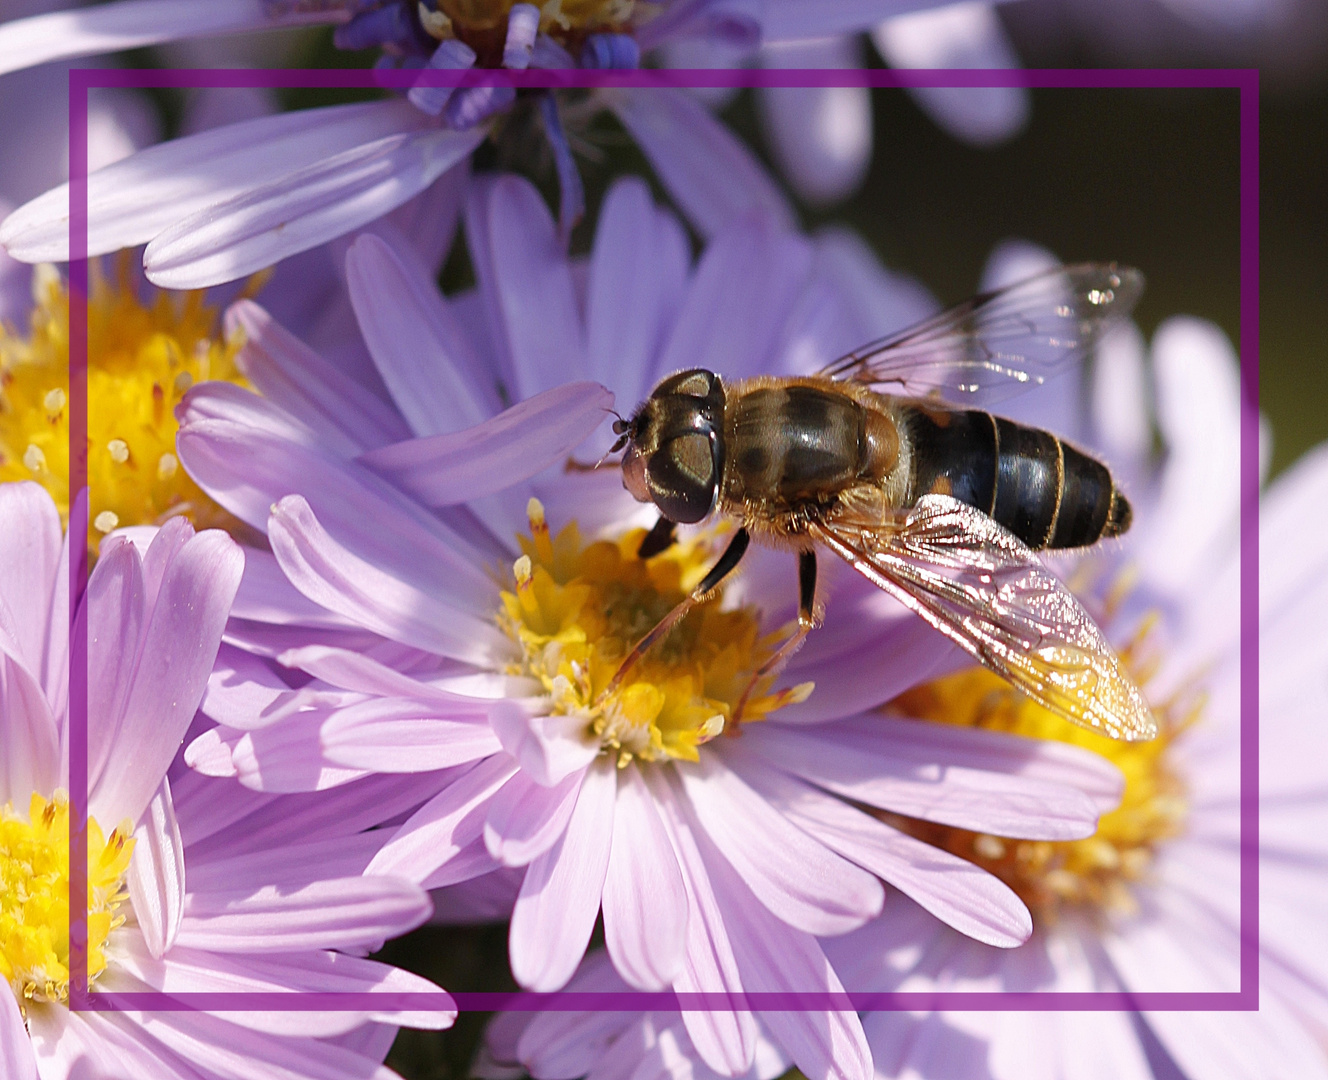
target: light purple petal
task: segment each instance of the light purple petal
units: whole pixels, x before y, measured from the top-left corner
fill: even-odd
[[[969,0],[934,9],[897,16],[880,23],[873,32],[873,39],[882,56],[895,68],[1017,68],[1020,62],[991,3]],[[927,87],[909,91],[936,122],[954,136],[977,146],[992,146],[1014,136],[1026,125],[1030,109],[1030,93],[1023,87],[987,87],[983,88]]]
[[[498,400],[492,386],[484,385],[469,339],[442,298],[432,277],[421,267],[412,268],[387,242],[374,234],[363,234],[351,245],[346,257],[347,288],[363,335],[376,366],[412,434],[425,436],[456,431],[481,423],[499,410]]]
[[[568,261],[552,217],[537,190],[528,180],[510,175],[501,175],[485,189],[484,209],[490,253],[488,266],[492,276],[480,280],[493,293],[517,384],[507,389],[512,398],[519,400],[583,375],[585,363],[584,333]]]
[[[857,721],[797,730],[772,723],[753,736],[750,749],[781,769],[844,797],[911,816],[983,832],[1039,839],[1077,839],[1093,834],[1099,806],[1079,785],[1098,793],[1109,783],[1121,784],[1119,773],[1105,760],[1074,747],[1000,733],[872,715]]]
[[[0,1073],[11,1080],[38,1080],[37,1068],[31,1041],[22,1016],[19,1012],[17,1002],[12,993],[0,994]]]
[[[139,1080],[179,1080],[178,1061],[171,1061],[147,1040],[126,1017],[107,1014],[75,1013],[62,1008],[36,1008],[29,1011],[28,1026],[31,1039],[24,1042],[35,1052],[41,1069],[52,1075],[70,1080],[104,1080],[100,1074],[88,1071],[89,1063],[95,1061],[113,1069],[121,1076],[131,1076]]]
[[[289,953],[305,949],[369,946],[413,928],[428,918],[431,908],[425,891],[398,878],[369,876],[319,881],[293,891],[265,888],[257,890],[239,889],[231,893],[189,894],[177,941],[181,946],[225,952]]]
[[[809,204],[823,205],[840,200],[856,190],[865,177],[872,157],[872,114],[870,92],[866,86],[764,87],[756,95],[763,127],[783,172],[798,195]],[[768,68],[819,69],[852,69],[862,67],[864,59],[858,39],[850,36],[836,36],[770,45],[761,52],[761,64]]]
[[[651,389],[648,380],[658,374],[654,365],[681,300],[690,267],[690,245],[679,221],[669,212],[656,208],[645,181],[632,177],[617,180],[608,191],[600,211],[590,263],[586,307],[588,375],[613,388],[626,406],[642,399]]]
[[[518,769],[516,762],[503,753],[495,755],[462,772],[407,820],[370,863],[368,873],[394,874],[420,881],[469,845],[482,837],[488,802]]]
[[[538,710],[545,702],[541,699],[532,701],[506,700],[495,702],[490,711],[490,721],[505,750],[520,762],[522,768],[538,783],[552,787],[572,773],[588,766],[600,752],[600,743],[589,730],[585,717],[574,715],[540,715]]]
[[[323,752],[327,760],[361,769],[383,772],[421,772],[465,763],[497,752],[502,747],[487,722],[444,719],[431,715],[434,710],[420,702],[379,698],[338,710],[322,727]]]
[[[678,864],[649,790],[634,764],[620,773],[611,847],[602,899],[606,945],[616,968],[631,985],[642,990],[659,990],[668,987],[682,967],[685,958],[688,908],[686,891]]]
[[[465,159],[488,135],[484,128],[470,131],[430,130],[396,134],[358,146],[211,204],[172,223],[149,242],[144,254],[144,268],[150,282],[165,288],[203,288],[228,282],[265,268],[286,257],[310,249],[376,219],[422,191],[453,166]]]
[[[798,826],[823,843],[899,888],[932,914],[964,933],[987,944],[1008,948],[1024,943],[1034,929],[1028,910],[1015,893],[995,876],[945,851],[908,836],[845,803],[766,766],[739,746],[729,755],[741,762],[742,776]]]
[[[0,74],[60,59],[120,51],[180,39],[196,38],[314,23],[341,22],[347,17],[343,9],[295,4],[276,5],[258,0],[123,0],[91,8],[74,8],[11,21],[0,27]]]
[[[614,816],[616,770],[613,763],[604,759],[587,770],[569,825],[557,844],[530,864],[512,914],[509,944],[511,969],[519,985],[538,991],[553,991],[562,987],[573,974],[584,953],[600,908],[601,892],[608,863]]]
[[[679,763],[677,771],[682,787],[706,833],[763,904],[780,919],[809,933],[830,935],[848,932],[880,912],[884,897],[882,886],[875,877],[836,854],[794,826],[714,754],[705,754],[698,763]]]
[[[692,278],[659,365],[661,372],[701,366],[731,377],[745,377],[775,371],[779,348],[785,338],[785,325],[805,288],[813,254],[809,241],[758,216],[735,222],[709,244]]]
[[[101,820],[117,822],[126,817],[136,822],[163,778],[202,696],[242,572],[244,554],[226,534],[211,529],[193,537],[170,563],[143,636],[142,652],[109,761],[115,764],[105,770],[90,793],[90,811]]]
[[[613,406],[614,395],[595,382],[575,382],[541,393],[472,428],[452,434],[433,435],[373,450],[359,457],[359,462],[427,506],[440,507],[486,496],[512,486],[562,461],[603,423]]]
[[[506,866],[524,866],[549,849],[563,833],[572,815],[585,773],[574,772],[552,787],[537,784],[526,772],[517,772],[490,801],[484,829],[484,840],[490,854]]]
[[[384,636],[432,652],[484,665],[505,654],[506,642],[493,627],[443,601],[438,594],[444,575],[450,590],[463,583],[443,559],[423,569],[440,577],[432,591],[388,573],[338,543],[324,530],[303,498],[290,495],[275,506],[269,524],[269,539],[284,571],[296,587],[312,600]]]
[[[326,759],[322,752],[321,739],[322,728],[333,710],[325,706],[304,709],[267,726],[243,732],[228,728],[213,728],[203,732],[186,748],[184,759],[190,768],[213,777],[234,777],[247,787],[265,792],[300,792],[317,791],[339,786],[362,776],[365,770],[337,764]]]
[[[562,1013],[553,1012],[530,1014],[523,1017],[522,1031],[510,1032],[504,1040],[512,1061],[519,1061],[530,1069],[533,1075],[545,1076],[582,1077],[592,1073],[607,1041],[615,1037],[636,1018],[635,1014],[605,1010]],[[603,993],[624,992],[628,990],[603,951],[597,950],[587,956],[566,988],[569,993]],[[494,1022],[486,1036],[486,1043],[495,1047],[495,1028],[501,1039],[503,1035],[499,1022]],[[500,1021],[520,1014],[499,1014]]]
[[[874,253],[856,233],[838,226],[829,226],[815,236],[817,271],[831,279],[842,304],[850,310],[850,330],[856,342],[850,349],[912,325],[939,311],[937,301],[919,281],[907,275],[884,268]]]
[[[952,0],[818,0],[813,5],[801,0],[764,0],[760,18],[763,42],[775,42],[864,31],[889,15],[950,3]]]
[[[135,916],[151,956],[160,957],[171,947],[178,932],[185,902],[185,875],[184,850],[167,782],[164,778],[134,833],[135,844],[128,875],[128,883]]]
[[[424,130],[431,121],[400,99],[277,114],[157,145],[91,174],[88,180],[89,256],[146,243],[173,222],[252,188],[256,177],[270,177],[279,168],[283,176],[358,146],[390,135]],[[68,261],[69,191],[66,183],[23,205],[0,225],[0,241],[12,256],[26,262]]]
[[[212,893],[232,894],[242,887],[257,890],[268,887],[289,891],[329,879],[360,876],[382,844],[383,836],[378,829],[351,835],[328,836],[267,845],[251,845],[248,850],[225,857],[196,858],[191,851],[189,858],[188,887],[190,895]],[[214,797],[223,797],[225,784],[209,781]]]
[[[612,91],[606,100],[649,159],[666,188],[702,236],[709,239],[734,220],[751,213],[758,213],[781,225],[791,225],[795,217],[781,193],[750,150],[697,100],[683,90],[660,88]]]
[[[347,456],[409,437],[409,430],[403,420],[374,395],[310,349],[252,300],[239,300],[226,310],[225,325],[227,336],[242,331],[245,343],[237,355],[237,364],[266,399],[285,410],[329,441],[329,445]]]
[[[685,961],[672,987],[678,992],[739,993],[743,987],[726,924],[732,913],[725,910],[713,889],[692,823],[664,777],[654,770],[645,777],[684,879],[688,903]],[[724,1076],[740,1076],[750,1068],[756,1048],[757,1032],[754,1016],[743,1008],[730,1010],[683,1011],[683,1022],[701,1058],[714,1070]]]
[[[471,163],[468,159],[448,171],[422,193],[391,212],[381,224],[388,224],[409,244],[425,269],[435,277],[440,272],[456,236],[466,192],[470,181]],[[376,224],[371,230],[379,231]]]
[[[49,620],[62,548],[62,533],[59,516],[49,495],[34,482],[6,483],[0,490],[0,603],[6,607],[14,621],[16,656],[36,679],[41,679],[45,670]]]

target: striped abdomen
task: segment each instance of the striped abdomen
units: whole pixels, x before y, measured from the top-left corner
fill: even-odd
[[[910,492],[913,501],[927,493],[948,494],[983,511],[1033,549],[1079,547],[1125,532],[1131,521],[1130,505],[1116,488],[1106,467],[1048,432],[1025,426],[979,410],[952,411],[920,405],[905,405],[900,420],[908,425],[913,451]]]

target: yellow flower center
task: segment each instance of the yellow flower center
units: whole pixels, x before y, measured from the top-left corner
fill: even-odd
[[[69,993],[69,805],[66,793],[57,791],[50,802],[35,792],[31,797],[27,821],[16,814],[11,803],[0,809],[0,974],[8,983],[23,1011],[27,1002],[68,1002]],[[122,885],[134,847],[131,822],[125,821],[106,838],[95,819],[88,818],[88,976],[90,981],[106,967],[105,943],[110,932],[125,921],[116,911],[128,896]]]
[[[1065,904],[1086,907],[1108,914],[1129,913],[1137,908],[1129,886],[1147,873],[1157,844],[1181,831],[1187,811],[1185,787],[1167,763],[1167,750],[1177,734],[1197,718],[1203,702],[1194,698],[1178,699],[1155,710],[1161,732],[1150,742],[1121,742],[1073,725],[1052,713],[983,668],[974,667],[914,688],[891,702],[892,709],[910,717],[1056,740],[1089,749],[1112,761],[1124,774],[1125,785],[1120,805],[1100,818],[1096,834],[1083,840],[1056,842],[1009,839],[908,819],[889,819],[914,835],[977,864],[1004,880],[1040,916],[1053,919]],[[1148,626],[1122,654],[1122,662],[1143,683],[1138,654]]]
[[[237,524],[193,483],[175,457],[175,407],[193,382],[212,378],[244,383],[233,361],[240,342],[216,340],[217,316],[198,292],[180,294],[154,291],[150,303],[140,300],[123,263],[117,283],[92,274],[88,312],[88,477],[91,494],[89,544],[93,552],[101,536],[120,526],[157,523],[183,513],[200,528]],[[39,267],[34,277],[34,305],[27,337],[0,324],[0,481],[35,480],[48,490],[67,522],[69,458],[69,301],[67,289],[52,267]]]
[[[663,553],[645,560],[636,557],[645,530],[632,529],[615,542],[600,541],[584,545],[574,521],[552,538],[539,501],[530,500],[531,537],[518,538],[524,553],[514,564],[515,589],[503,592],[499,625],[521,648],[522,658],[508,673],[537,678],[551,701],[553,714],[580,716],[606,752],[616,753],[620,767],[633,760],[698,759],[698,747],[730,726],[744,693],[751,687],[740,721],[752,722],[791,702],[805,700],[813,688],[811,682],[771,694],[772,675],[753,682],[753,675],[776,648],[779,635],[761,636],[757,611],[747,606],[725,611],[719,594],[697,607],[637,663],[618,687],[605,694],[627,652],[702,581],[713,558],[711,544],[699,538],[680,541]]]
[[[470,46],[478,54],[480,65],[493,66],[500,64],[510,11],[517,0],[436,0],[436,5],[420,3],[420,19],[427,32],[441,40],[455,37]],[[540,5],[539,30],[570,49],[577,49],[588,35],[598,33],[626,33],[644,16],[653,15],[659,5],[635,0],[545,0]]]

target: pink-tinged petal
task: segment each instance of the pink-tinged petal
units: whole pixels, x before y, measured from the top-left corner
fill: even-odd
[[[454,593],[477,573],[476,567],[453,555],[416,570],[420,577],[435,576],[433,588],[394,576],[341,545],[326,532],[303,497],[290,495],[274,506],[267,530],[274,552],[291,582],[310,599],[374,632],[421,649],[468,662],[487,665],[505,654],[511,646],[495,627],[443,601],[439,594],[443,579]],[[435,544],[419,554],[439,554],[441,545]],[[492,582],[484,582],[485,591],[492,593]]]
[[[511,1054],[507,1059],[525,1065],[533,1075],[552,1077],[580,1077],[592,1074],[605,1046],[637,1018],[637,1014],[604,1010],[566,1013],[547,1012],[524,1016],[521,1030],[507,1033],[506,1039],[496,1021],[486,1036],[486,1042],[495,1047],[494,1030],[504,1041],[495,1045]],[[566,992],[585,993],[626,992],[626,987],[602,950],[588,955],[566,987]],[[502,1021],[519,1014],[498,1014]]]
[[[13,993],[0,994],[0,1073],[11,1080],[38,1080],[37,1066],[30,1037]]]
[[[1173,317],[1160,325],[1151,342],[1158,420],[1168,452],[1157,494],[1159,511],[1150,523],[1141,523],[1140,536],[1133,546],[1145,581],[1169,594],[1202,593],[1214,566],[1230,544],[1240,505],[1239,431],[1240,397],[1237,357],[1225,335],[1212,323],[1189,317]]]
[[[336,787],[363,776],[366,770],[329,761],[322,752],[321,738],[322,728],[335,710],[324,706],[304,709],[284,718],[281,722],[243,732],[228,728],[212,728],[202,733],[186,748],[184,759],[190,768],[209,776],[222,777],[232,776],[251,789],[276,793],[320,791]]]
[[[204,288],[232,281],[326,242],[382,216],[426,188],[450,168],[469,156],[488,134],[483,128],[469,131],[433,130],[396,134],[353,148],[213,204],[173,223],[150,241],[144,253],[145,274],[155,285],[168,288]]]
[[[7,483],[0,488],[0,603],[6,606],[14,620],[17,657],[36,678],[41,678],[44,670],[51,600],[60,564],[62,537],[59,515],[50,496],[34,482]]]
[[[70,540],[67,533],[62,542],[59,565],[50,601],[50,614],[47,621],[48,635],[45,650],[46,663],[41,676],[46,698],[55,716],[67,716],[68,676],[68,654],[70,643],[71,602],[70,593]],[[70,509],[70,515],[73,520],[87,520],[89,490],[85,487],[76,494]],[[84,586],[80,583],[75,592],[75,599],[81,609]]]
[[[505,754],[496,754],[461,773],[400,826],[392,838],[373,859],[367,872],[373,874],[397,875],[420,881],[473,842],[481,839],[489,801],[518,769],[516,762]]]
[[[790,184],[803,200],[814,205],[825,205],[846,197],[862,183],[872,159],[872,115],[870,91],[864,86],[762,88],[757,97],[763,129]],[[782,43],[764,48],[760,58],[763,67],[803,69],[852,69],[864,66],[860,40],[846,35]]]
[[[188,886],[190,895],[213,893],[232,894],[243,888],[258,889],[272,887],[289,891],[325,880],[360,876],[382,843],[383,836],[377,829],[348,836],[335,836],[253,848],[236,855],[198,859],[190,852]]]
[[[599,910],[611,842],[617,778],[615,764],[606,760],[595,763],[586,773],[568,826],[556,845],[530,863],[513,911],[509,940],[510,962],[517,983],[535,991],[553,991],[562,987],[573,974],[587,947]]]
[[[686,950],[683,967],[672,986],[679,993],[741,993],[743,986],[726,925],[732,911],[723,907],[712,886],[694,827],[664,777],[654,770],[645,776],[684,880],[687,897]],[[757,1031],[754,1017],[745,1009],[683,1012],[682,1016],[689,1035],[703,1061],[722,1076],[738,1076],[750,1069],[756,1049]]]
[[[620,773],[614,819],[612,843],[602,898],[606,945],[616,968],[633,987],[645,990],[666,989],[682,968],[686,947],[688,901],[682,875],[649,790],[635,764]]]
[[[227,336],[242,332],[244,343],[237,356],[237,363],[266,399],[283,409],[328,440],[328,445],[347,456],[406,438],[410,432],[402,420],[376,396],[321,357],[282,326],[257,303],[244,298],[228,307],[225,320]]]
[[[35,1054],[40,1072],[65,1080],[104,1080],[104,1074],[89,1070],[95,1061],[102,1068],[114,1070],[112,1074],[142,1080],[177,1080],[189,1066],[142,1035],[133,1022],[126,1017],[111,1014],[75,1013],[59,1006],[40,1005],[29,1008],[27,1020],[30,1039],[25,1041]]]
[[[847,932],[879,913],[884,900],[884,889],[875,877],[839,856],[794,826],[714,754],[705,754],[698,763],[678,763],[677,776],[705,832],[765,906],[780,919],[809,933],[832,935]]]
[[[1262,990],[1257,1013],[1146,1013],[1147,1022],[1187,1077],[1220,1077],[1224,1080],[1261,1080],[1274,1077],[1294,1077],[1298,1080],[1326,1080],[1328,1073],[1321,1039],[1316,1039],[1301,1017],[1287,1008],[1275,995]]]
[[[551,465],[565,462],[571,451],[593,434],[611,412],[614,395],[595,382],[575,382],[541,393],[476,426],[451,434],[433,435],[375,449],[359,457],[358,461],[426,506],[442,507],[490,495],[530,478]]]
[[[433,890],[461,884],[476,878],[486,876],[503,869],[488,851],[482,837],[473,840],[455,854],[449,857],[446,863],[429,873],[420,883],[423,888]]]
[[[502,174],[485,189],[484,209],[487,220],[487,241],[491,248],[488,264],[492,277],[480,279],[496,300],[516,383],[508,392],[516,399],[528,397],[583,374],[585,355],[584,334],[569,263],[550,212],[535,187],[526,179]]]
[[[951,68],[1006,69],[1019,67],[1019,60],[991,3],[970,0],[930,10],[895,16],[877,25],[872,36],[878,50],[890,65],[897,68]],[[911,89],[910,93],[937,123],[955,137],[978,146],[993,146],[1019,133],[1027,123],[1030,110],[1030,91],[1021,87],[928,87]]]
[[[610,187],[600,211],[590,263],[586,308],[588,375],[598,381],[612,386],[626,405],[643,399],[651,388],[648,380],[656,374],[655,361],[663,346],[664,337],[681,302],[691,263],[690,243],[675,216],[656,207],[647,184],[637,177],[619,179]]]
[[[128,885],[135,916],[147,948],[153,957],[161,957],[172,945],[178,932],[185,902],[185,875],[184,850],[171,798],[169,785],[164,778],[134,833],[135,845],[128,875]]]
[[[412,267],[380,237],[366,232],[351,245],[346,257],[347,288],[359,325],[380,376],[414,436],[426,436],[461,430],[483,422],[499,410],[497,395],[480,379],[480,368],[469,340],[423,266]]]
[[[278,658],[280,664],[307,672],[321,682],[341,690],[377,696],[409,697],[417,702],[435,706],[438,714],[454,720],[487,718],[491,700],[502,691],[491,688],[486,696],[451,689],[425,670],[416,678],[393,666],[394,657],[320,644],[311,644],[284,651]],[[429,661],[435,659],[415,650],[401,650],[400,667],[410,668],[417,661]],[[468,687],[485,682],[487,677],[464,674],[445,682]],[[328,697],[329,704],[342,704],[342,699]]]
[[[95,786],[105,769],[120,728],[142,642],[142,628],[146,613],[141,559],[133,543],[118,537],[103,541],[101,556],[89,580],[85,601],[79,612],[80,623],[86,620],[88,651],[88,773],[90,786]]]
[[[297,4],[276,5],[258,0],[121,0],[89,9],[75,8],[17,19],[0,26],[0,75],[58,59],[108,53],[176,40],[272,29],[279,27],[344,21],[346,13],[334,7],[310,7]]]
[[[292,586],[270,551],[247,547],[244,573],[232,609],[232,618],[252,621],[280,635],[282,626],[295,625],[301,642],[309,640],[310,627],[354,628],[353,623],[311,601]]]
[[[521,768],[543,786],[554,786],[572,773],[587,767],[600,753],[600,743],[589,730],[585,717],[573,715],[539,715],[538,710],[547,704],[543,699],[523,701],[510,699],[495,702],[490,711],[490,721],[505,750],[520,762]]]
[[[399,878],[368,876],[318,881],[292,891],[268,887],[189,895],[177,939],[181,946],[225,952],[288,953],[305,949],[342,948],[373,944],[402,933],[426,921],[432,909],[425,891]]]
[[[159,144],[89,175],[88,182],[89,218],[88,255],[94,255],[146,243],[174,222],[252,188],[256,178],[290,173],[385,136],[427,129],[431,121],[400,99],[277,114]],[[0,225],[0,241],[12,256],[26,262],[68,261],[69,191],[66,183],[23,205]]]
[[[427,771],[466,763],[498,752],[502,746],[484,719],[467,721],[437,718],[430,707],[414,701],[387,698],[372,700],[338,710],[322,727],[323,752],[328,761],[366,770],[395,773]]]
[[[1114,766],[1092,754],[1067,745],[1000,733],[877,716],[819,727],[813,731],[772,724],[751,741],[751,749],[776,767],[841,796],[911,816],[978,831],[1034,839],[1078,839],[1093,834],[1099,812],[1098,803],[1080,785],[1097,794],[1123,782]]]
[[[800,828],[835,851],[896,886],[925,909],[964,934],[990,945],[1008,948],[1022,944],[1032,934],[1032,919],[1025,905],[1011,889],[993,875],[945,851],[908,836],[843,802],[761,763],[759,759],[735,746],[730,756],[737,761],[747,782]]]
[[[32,792],[50,792],[65,781],[62,773],[59,728],[38,683],[24,668],[8,656],[0,652],[0,798],[17,806],[25,806]]]
[[[650,161],[671,196],[704,238],[713,237],[734,220],[754,212],[782,226],[792,226],[795,217],[781,193],[750,150],[699,102],[684,90],[656,88],[605,92],[608,103]]]
[[[244,554],[224,532],[209,530],[193,537],[168,566],[156,603],[143,634],[142,651],[121,724],[105,770],[90,793],[90,811],[102,821],[137,820],[160,783],[193,716],[204,691],[242,571]]]
[[[491,800],[484,827],[484,838],[487,849],[493,857],[506,866],[524,866],[549,849],[564,832],[574,810],[585,773],[573,773],[551,788],[537,783],[525,772],[517,772]]]
[[[195,534],[192,524],[181,515],[170,519],[155,534],[146,551],[142,553],[142,576],[144,604],[147,620],[151,621],[153,611],[161,594],[162,585],[170,568],[186,545],[192,540]]]
[[[787,320],[805,289],[812,258],[811,245],[804,239],[761,218],[749,218],[727,227],[707,248],[693,276],[659,365],[662,372],[700,366],[728,376],[743,377],[774,371]]]
[[[218,653],[200,708],[208,717],[225,726],[241,730],[263,727],[308,706],[331,706],[353,699],[349,694],[306,689],[292,690],[280,677],[268,661],[224,642]]]

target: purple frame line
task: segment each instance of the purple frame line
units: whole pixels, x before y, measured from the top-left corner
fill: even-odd
[[[70,70],[70,491],[86,486],[88,223],[87,145],[88,91],[94,88],[220,87],[405,89],[421,83],[442,86],[508,85],[516,88],[681,87],[995,87],[1137,89],[1191,88],[1236,89],[1240,92],[1240,217],[1241,541],[1240,990],[1235,992],[800,992],[729,994],[533,992],[493,993],[91,993],[87,981],[87,639],[71,630],[87,574],[85,545],[71,545],[70,578],[70,1008],[101,1011],[368,1011],[436,1009],[537,1011],[782,1010],[1145,1011],[1257,1011],[1259,1002],[1258,857],[1258,77],[1257,69],[1019,69],[839,70],[757,69],[705,70],[379,71],[360,69],[75,69]],[[71,502],[70,536],[86,535],[88,508],[82,500]]]

